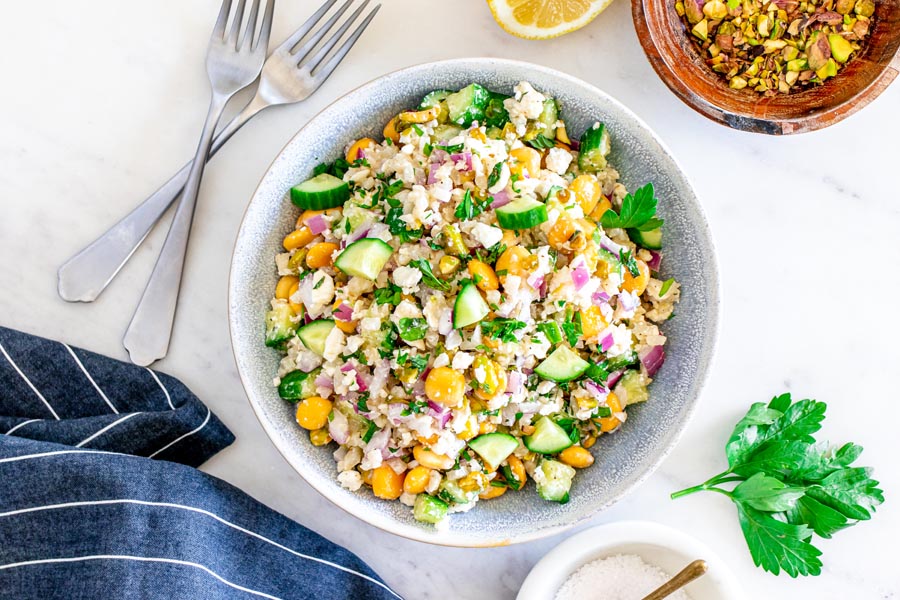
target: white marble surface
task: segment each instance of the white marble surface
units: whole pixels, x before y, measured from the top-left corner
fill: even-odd
[[[262,114],[217,156],[206,171],[171,353],[157,368],[182,378],[237,434],[237,442],[203,467],[274,508],[360,554],[407,598],[513,598],[530,567],[565,535],[519,546],[486,550],[440,548],[403,540],[357,521],[319,496],[281,459],[254,418],[238,380],[230,349],[226,317],[226,283],[231,248],[243,209],[270,161],[293,133],[330,101],[375,76],[411,64],[450,57],[483,55],[517,58],[557,68],[593,83],[628,105],[657,131],[679,159],[704,203],[718,247],[725,305],[717,358],[698,412],[677,449],[644,485],[593,522],[649,518],[693,533],[723,556],[757,599],[884,599],[900,597],[895,537],[900,533],[897,384],[890,380],[900,362],[895,304],[900,297],[897,174],[900,163],[900,83],[893,86],[862,112],[825,131],[780,139],[734,132],[702,118],[680,103],[654,75],[635,38],[627,0],[619,0],[586,29],[549,43],[514,40],[495,26],[483,1],[386,0],[381,14],[335,76],[307,103]],[[0,104],[0,323],[126,359],[120,340],[164,236],[156,230],[106,293],[94,305],[68,305],[56,296],[56,268],[169,176],[193,151],[208,98],[202,58],[218,2],[165,0],[138,3],[44,1],[5,5],[0,70],[5,82]],[[798,581],[764,574],[751,563],[728,500],[708,493],[672,502],[667,494],[722,470],[724,438],[748,405],[784,390],[830,403],[825,433],[837,441],[855,441],[865,446],[864,463],[875,465],[889,500],[874,519],[821,543],[826,567],[822,576]],[[279,1],[273,39],[280,40],[304,20],[315,3]]]

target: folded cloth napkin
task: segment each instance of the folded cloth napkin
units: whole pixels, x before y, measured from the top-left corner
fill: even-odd
[[[399,598],[360,558],[259,503],[227,483],[193,469],[233,441],[232,433],[183,384],[169,376],[62,344],[0,327],[0,598],[31,599],[139,598],[143,599],[244,598],[386,599]]]

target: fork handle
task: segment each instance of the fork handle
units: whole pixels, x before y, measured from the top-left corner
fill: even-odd
[[[167,182],[103,234],[64,263],[58,271],[58,293],[65,300],[71,302],[92,302],[102,293],[175,200],[187,182],[194,161],[189,161]],[[257,95],[213,138],[206,161],[214,154],[248,121],[268,105]]]
[[[135,365],[148,366],[167,354],[172,331],[189,237],[201,181],[216,125],[230,96],[221,94],[214,94],[212,99],[192,166],[168,234],[148,283],[124,337],[123,343]]]

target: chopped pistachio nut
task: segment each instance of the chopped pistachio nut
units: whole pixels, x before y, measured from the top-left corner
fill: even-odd
[[[676,12],[686,25],[699,48],[708,57],[706,61],[710,68],[728,80],[731,88],[753,90],[765,96],[788,93],[816,85],[837,74],[858,52],[869,35],[876,6],[874,0],[675,0]]]

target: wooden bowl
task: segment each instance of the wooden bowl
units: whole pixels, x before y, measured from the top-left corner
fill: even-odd
[[[900,0],[876,0],[876,10],[872,30],[859,55],[853,58],[836,76],[817,86],[793,93],[764,97],[752,91],[731,89],[724,78],[710,69],[675,10],[673,0],[632,0],[633,18],[638,37],[653,68],[671,90],[690,107],[709,118],[736,129],[773,135],[783,135],[812,131],[834,124],[865,106],[880,94],[900,73]]]

